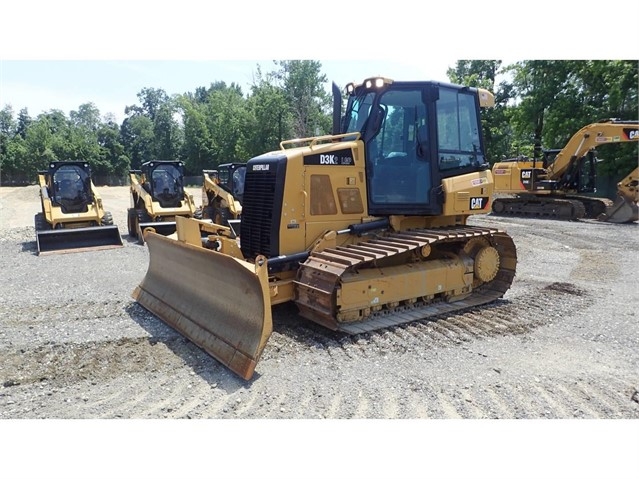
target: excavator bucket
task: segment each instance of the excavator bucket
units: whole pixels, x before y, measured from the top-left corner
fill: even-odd
[[[37,250],[39,255],[59,253],[65,253],[115,248],[124,247],[117,225],[111,225],[109,226],[103,226],[36,231]]]
[[[260,256],[253,264],[201,247],[196,246],[146,230],[145,238],[149,252],[149,266],[145,276],[132,295],[140,304],[237,374],[247,380],[251,378],[261,354],[272,331],[272,322],[266,259]]]
[[[618,195],[614,204],[607,208],[606,211],[597,218],[600,221],[615,223],[629,223],[637,221],[639,218],[639,209],[636,203],[628,199],[621,195]]]

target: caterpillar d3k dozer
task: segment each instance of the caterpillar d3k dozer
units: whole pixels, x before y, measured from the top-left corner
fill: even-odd
[[[183,181],[184,177],[184,167],[182,161],[151,161],[142,164],[140,170],[130,170],[130,190],[131,206],[127,212],[127,220],[129,237],[136,238],[140,244],[144,244],[144,237],[143,233],[146,228],[153,228],[155,232],[164,235],[169,235],[175,232],[176,226],[175,218],[179,216],[188,217],[199,217],[192,195],[187,194],[184,189]]]
[[[219,165],[215,170],[203,170],[202,203],[202,219],[210,219],[217,224],[227,226],[235,220],[240,219],[242,208],[241,203],[243,195],[246,167],[246,163],[227,163]]]
[[[38,172],[41,206],[42,211],[35,215],[35,224],[37,251],[39,255],[58,253],[64,253],[123,247],[123,243],[117,226],[113,224],[112,214],[104,210],[101,198],[97,192],[91,178],[90,164],[83,162],[51,162],[47,170]]]
[[[348,99],[345,115],[341,117],[341,91],[333,84],[334,106],[332,135],[283,141],[279,149],[247,161],[239,238],[230,227],[196,219],[177,218],[177,234],[167,237],[149,231],[145,233],[150,255],[147,273],[132,295],[139,303],[243,378],[249,380],[272,331],[271,306],[290,301],[295,302],[302,317],[331,329],[354,335],[489,303],[503,296],[513,281],[517,263],[515,243],[503,230],[467,225],[469,215],[489,212],[494,179],[484,155],[479,106],[493,106],[495,97],[485,90],[433,82],[402,82],[370,77],[361,84],[347,85]]]

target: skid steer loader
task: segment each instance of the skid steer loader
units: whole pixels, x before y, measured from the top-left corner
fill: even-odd
[[[184,167],[182,161],[151,161],[143,163],[140,170],[130,170],[130,192],[131,206],[127,212],[127,221],[129,237],[136,238],[140,244],[144,244],[144,237],[143,232],[145,228],[152,227],[156,233],[167,235],[174,233],[176,227],[175,218],[179,216],[190,217],[200,217],[192,196],[185,192],[183,183],[184,175]]]
[[[227,226],[229,223],[239,223],[242,208],[241,203],[243,195],[244,182],[246,170],[246,165],[243,163],[227,163],[219,165],[216,170],[203,170],[202,203],[202,219],[211,219],[214,223]]]
[[[468,216],[490,211],[494,180],[485,156],[480,120],[480,106],[494,106],[494,96],[486,90],[435,82],[404,82],[378,77],[347,85],[348,100],[343,118],[341,91],[333,84],[334,107],[332,135],[283,141],[278,149],[247,161],[239,238],[230,227],[194,219],[177,218],[176,234],[166,237],[147,230],[144,234],[150,251],[147,275],[131,294],[139,303],[244,379],[250,379],[272,330],[271,306],[293,300],[302,317],[346,334],[358,334],[486,304],[502,297],[512,284],[516,269],[516,248],[510,236],[499,229],[467,225]]]
[[[38,182],[40,190],[41,212],[37,213],[34,219],[38,255],[64,253],[123,247],[123,243],[117,226],[113,224],[112,214],[104,210],[101,197],[97,192],[91,178],[91,172],[89,164],[85,162],[57,161],[50,163],[47,170],[38,171]]]

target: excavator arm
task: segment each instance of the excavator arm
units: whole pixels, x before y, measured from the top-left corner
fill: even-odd
[[[574,162],[583,157],[591,150],[603,144],[624,142],[631,141],[639,141],[639,124],[635,121],[625,121],[610,119],[590,124],[585,126],[572,136],[568,142],[555,158],[554,162],[547,168],[547,178],[550,180],[560,179],[572,166]]]

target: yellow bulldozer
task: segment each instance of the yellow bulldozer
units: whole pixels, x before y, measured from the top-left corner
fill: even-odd
[[[202,203],[202,219],[211,219],[214,223],[226,226],[235,222],[239,223],[242,209],[241,203],[243,195],[244,184],[246,169],[246,163],[225,163],[220,165],[214,170],[203,170]]]
[[[136,238],[140,244],[144,244],[143,230],[150,227],[158,234],[169,235],[175,232],[176,226],[175,218],[179,216],[188,217],[200,217],[192,196],[184,190],[184,166],[182,161],[150,161],[142,164],[140,170],[130,169],[130,192],[131,206],[127,212],[127,221],[129,237]]]
[[[482,305],[502,297],[512,284],[516,269],[516,248],[509,234],[496,228],[468,225],[469,215],[489,212],[493,190],[493,178],[485,154],[479,107],[494,105],[494,96],[486,90],[436,82],[404,82],[376,76],[347,86],[348,101],[342,117],[342,92],[333,84],[333,129],[330,135],[282,141],[279,149],[250,159],[246,165],[239,238],[230,227],[197,219],[177,218],[176,234],[165,237],[149,229],[144,233],[149,250],[149,265],[145,276],[132,295],[139,303],[244,379],[250,380],[272,330],[272,306],[294,301],[301,317],[346,334],[358,334]]]
[[[543,159],[532,159],[525,157],[515,158],[495,163],[492,169],[495,181],[495,197],[492,204],[492,214],[506,216],[531,217],[565,220],[577,220],[583,218],[589,218],[616,223],[624,223],[637,221],[637,206],[633,194],[618,195],[615,203],[606,198],[599,198],[585,195],[596,191],[596,149],[602,145],[633,141],[639,141],[639,122],[608,119],[586,125],[574,134],[562,149],[543,150]]]
[[[41,211],[35,215],[34,219],[38,254],[64,253],[123,247],[123,243],[117,226],[114,225],[111,212],[104,210],[102,200],[92,181],[90,165],[85,162],[63,161],[54,161],[49,164],[47,170],[39,171],[37,175],[40,193]]]

